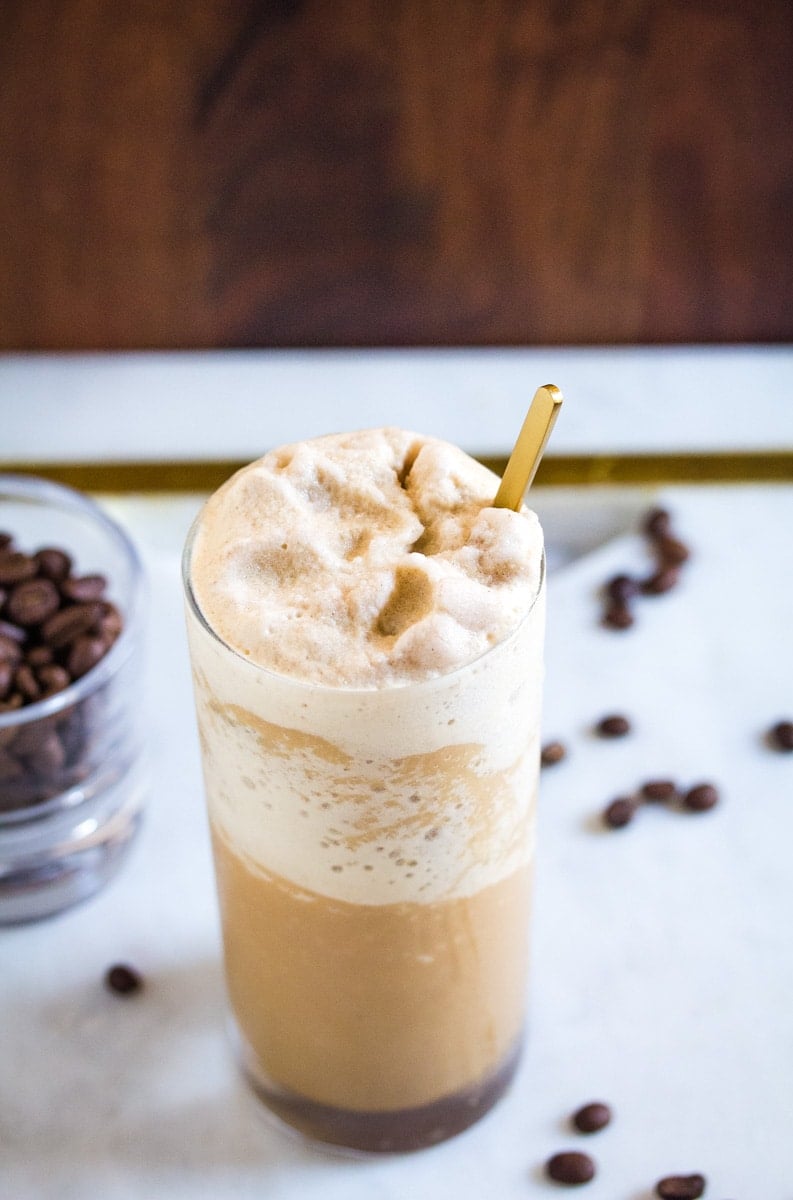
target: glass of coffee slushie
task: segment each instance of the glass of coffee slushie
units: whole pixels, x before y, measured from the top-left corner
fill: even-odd
[[[523,1036],[535,801],[538,776],[545,590],[542,533],[534,513],[492,507],[499,478],[452,444],[390,427],[317,438],[277,449],[237,473],[209,499],[192,529],[183,558],[188,630],[233,1027],[244,1070],[271,1112],[312,1138],[362,1151],[406,1151],[434,1144],[470,1126],[498,1100],[514,1076]]]

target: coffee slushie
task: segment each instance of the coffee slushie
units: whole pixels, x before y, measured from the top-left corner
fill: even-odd
[[[544,607],[542,534],[535,515],[491,507],[499,478],[449,443],[389,428],[319,438],[274,450],[233,476],[205,505],[184,554],[188,623],[205,781],[222,920],[228,992],[244,1065],[262,1099],[282,1118],[315,1138],[364,1150],[407,1150],[438,1142],[471,1124],[500,1097],[515,1071],[523,1030],[534,815],[539,756]]]

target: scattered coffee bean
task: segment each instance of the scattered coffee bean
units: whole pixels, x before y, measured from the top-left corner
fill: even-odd
[[[543,746],[541,752],[541,766],[545,767],[554,765],[563,760],[566,755],[566,748],[560,741],[554,741]]]
[[[607,738],[619,738],[627,735],[631,730],[631,726],[629,721],[625,716],[617,714],[612,714],[601,719],[596,725],[595,730],[599,736]]]
[[[793,721],[783,720],[774,725],[769,732],[768,739],[774,748],[783,752],[789,752],[793,751]]]
[[[13,545],[13,536],[3,530],[0,534],[0,553],[9,550]]]
[[[608,827],[615,829],[624,827],[632,820],[637,809],[636,801],[630,797],[618,797],[610,803],[604,811],[603,820]]]
[[[97,574],[75,578],[69,578],[63,581],[60,586],[61,592],[66,599],[76,602],[86,602],[100,599],[108,585],[105,577]]]
[[[60,596],[55,586],[50,580],[39,578],[25,581],[17,585],[10,594],[6,606],[6,614],[9,619],[21,626],[30,626],[40,624],[56,613],[60,605]]]
[[[589,1155],[574,1151],[555,1153],[546,1164],[546,1173],[553,1181],[569,1185],[577,1185],[587,1183],[593,1179],[596,1172],[595,1163]]]
[[[690,556],[690,548],[678,539],[673,537],[663,537],[656,542],[656,551],[661,562],[666,565],[679,566],[688,560]]]
[[[709,783],[702,783],[691,788],[684,794],[682,802],[684,807],[693,812],[704,812],[710,810],[718,803],[719,797],[717,789]]]
[[[685,1176],[681,1175],[665,1177],[656,1183],[655,1192],[663,1200],[698,1200],[704,1193],[706,1182],[705,1178],[700,1174],[693,1174]]]
[[[578,1131],[587,1134],[597,1132],[604,1128],[610,1123],[612,1116],[611,1108],[603,1102],[592,1102],[583,1106],[575,1112],[572,1118],[572,1123]]]
[[[677,788],[675,783],[670,780],[651,780],[642,785],[640,792],[642,798],[647,801],[664,803],[673,800],[677,794]]]
[[[641,587],[643,595],[661,595],[671,590],[679,583],[680,572],[678,567],[670,565],[662,567],[642,582]]]
[[[0,585],[12,585],[33,577],[37,572],[37,564],[31,556],[18,552],[7,552],[0,555]]]
[[[105,975],[105,984],[110,991],[120,995],[128,995],[136,992],[142,988],[143,980],[139,973],[129,965],[123,964],[116,964],[108,969]]]
[[[638,594],[639,588],[639,582],[628,575],[620,574],[609,580],[605,589],[608,598],[618,607],[627,606],[630,600]]]
[[[606,610],[601,621],[606,627],[618,630],[623,630],[632,626],[634,622],[633,615],[627,606],[612,604]]]
[[[34,556],[38,565],[39,574],[50,581],[59,582],[65,579],[71,571],[72,561],[69,555],[58,548],[46,547],[39,550]]]
[[[650,510],[644,520],[642,527],[643,532],[651,539],[659,539],[669,536],[671,528],[671,517],[668,511],[659,507]]]

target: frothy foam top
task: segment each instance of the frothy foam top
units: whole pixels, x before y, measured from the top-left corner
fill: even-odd
[[[540,585],[542,533],[534,513],[492,508],[499,478],[450,443],[388,428],[321,437],[274,450],[236,474],[206,502],[194,544],[191,575],[196,602],[210,625],[228,645],[257,664],[279,674],[332,687],[388,687],[439,676],[472,660],[513,631],[529,608]]]

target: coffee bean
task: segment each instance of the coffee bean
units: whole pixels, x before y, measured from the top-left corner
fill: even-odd
[[[655,1192],[663,1200],[698,1200],[703,1195],[706,1184],[705,1178],[700,1174],[693,1174],[685,1176],[681,1175],[665,1177],[656,1183]]]
[[[135,993],[142,988],[143,980],[139,973],[133,968],[125,964],[116,964],[107,970],[105,977],[105,985],[111,991],[120,995],[127,995]]]
[[[670,565],[661,568],[642,582],[641,587],[643,595],[661,595],[671,590],[679,583],[680,572],[678,567]]]
[[[101,609],[96,603],[78,604],[61,610],[48,619],[41,628],[42,639],[53,648],[58,649],[68,645],[84,634],[93,629],[101,617]]]
[[[35,576],[37,572],[37,565],[34,559],[30,556],[20,552],[6,552],[0,555],[0,585],[13,585]]]
[[[0,748],[0,786],[5,780],[20,778],[24,773],[24,769],[17,759],[5,749]]]
[[[691,788],[683,797],[682,803],[685,808],[693,812],[704,812],[710,810],[718,803],[719,797],[717,789],[709,783],[702,783]]]
[[[606,825],[614,829],[621,828],[627,825],[634,817],[637,807],[636,801],[630,797],[618,797],[610,803],[604,811],[603,818]]]
[[[6,713],[15,711],[23,706],[24,699],[19,692],[12,692],[10,695],[6,696],[4,700],[0,701],[0,713]]]
[[[6,605],[6,616],[21,626],[31,626],[40,624],[57,612],[60,605],[60,596],[54,584],[49,579],[32,579],[17,585],[11,593]]]
[[[65,579],[70,573],[72,562],[70,556],[60,549],[53,547],[43,547],[34,556],[38,566],[39,574],[45,578],[54,582],[59,582]]]
[[[123,626],[123,619],[117,607],[109,602],[104,602],[102,615],[99,621],[99,632],[110,644],[118,637],[122,630]]]
[[[611,1122],[612,1114],[610,1107],[602,1102],[591,1102],[581,1107],[572,1117],[572,1122],[576,1129],[587,1134],[597,1132],[606,1127]]]
[[[668,802],[675,798],[677,794],[677,788],[675,783],[670,780],[651,780],[642,785],[640,790],[642,798],[647,801],[654,802]]]
[[[629,609],[626,605],[611,604],[606,610],[602,618],[603,625],[609,628],[617,630],[623,630],[632,626],[634,622],[634,618]]]
[[[40,697],[41,689],[30,666],[24,663],[15,670],[14,679],[14,686],[21,693],[24,698],[30,702],[34,702]]]
[[[610,600],[618,607],[626,606],[631,599],[639,592],[639,582],[626,574],[620,574],[609,580],[605,588],[606,593]]]
[[[769,732],[768,739],[775,749],[785,752],[789,752],[793,751],[793,721],[783,720],[774,725]]]
[[[0,659],[0,700],[6,696],[11,687],[14,673],[14,667],[9,661]]]
[[[7,599],[8,593],[6,589],[0,587],[0,612],[3,612],[3,607]]]
[[[13,536],[6,531],[2,531],[0,534],[0,553],[8,550],[13,547]]]
[[[681,540],[671,537],[662,537],[656,543],[656,551],[663,564],[678,566],[687,561],[690,556],[690,549]]]
[[[107,649],[107,643],[102,639],[97,637],[81,636],[74,643],[69,653],[67,664],[67,668],[73,679],[77,679],[86,674],[104,657]]]
[[[26,761],[28,768],[36,775],[41,778],[48,778],[58,775],[65,763],[65,751],[56,733],[52,730],[41,743],[34,754],[27,756]]]
[[[102,596],[107,586],[107,580],[103,575],[94,574],[75,578],[67,578],[61,583],[60,588],[62,595],[67,599],[74,602],[85,602],[97,600]]]
[[[644,533],[652,539],[658,539],[669,536],[671,528],[671,517],[668,511],[659,507],[650,510],[643,521],[642,528]]]
[[[45,664],[37,669],[36,673],[38,681],[41,687],[43,697],[48,697],[57,693],[69,686],[72,681],[68,672],[62,667],[56,664]]]
[[[554,741],[543,746],[541,752],[541,766],[545,767],[554,765],[563,760],[566,755],[566,748],[560,741]]]
[[[619,738],[628,734],[631,730],[631,726],[629,720],[624,716],[617,714],[613,714],[603,718],[596,724],[595,731],[599,736],[607,738]]]
[[[578,1185],[586,1183],[593,1179],[596,1172],[595,1163],[589,1155],[574,1151],[555,1153],[546,1164],[546,1173],[553,1181],[569,1185]]]
[[[26,653],[26,660],[29,665],[37,669],[43,666],[50,665],[53,661],[53,650],[49,647],[44,645],[40,645],[30,648]]]
[[[13,665],[21,661],[22,657],[22,650],[18,641],[1,634],[0,635],[0,662],[7,662]]]
[[[5,620],[0,620],[0,638],[9,639],[19,644],[24,643],[28,637],[25,630],[17,625]]]

